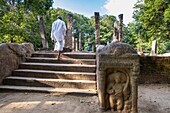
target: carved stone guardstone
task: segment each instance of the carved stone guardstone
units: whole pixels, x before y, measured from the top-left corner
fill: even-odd
[[[133,47],[128,44],[123,43],[119,42],[113,42],[108,45],[104,47],[101,47],[97,48],[97,85],[99,101],[100,111],[104,111],[111,110],[111,112],[116,113],[118,112],[123,113],[137,113],[137,76],[139,75],[140,69],[139,57],[136,51]]]

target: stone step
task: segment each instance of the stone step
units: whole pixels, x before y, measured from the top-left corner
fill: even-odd
[[[75,59],[67,58],[63,58],[59,60],[56,59],[58,58],[51,58],[37,57],[29,57],[31,58],[26,58],[26,62],[30,62],[41,63],[55,63],[62,64],[60,63],[67,64],[82,64],[91,65],[95,65],[96,61],[95,59]]]
[[[43,70],[47,70],[58,71],[62,71],[77,72],[90,72],[95,73],[96,69],[96,65],[89,65],[73,64],[61,64],[45,63],[21,63],[19,66],[20,69],[30,69]]]
[[[19,77],[11,76],[6,78],[5,78],[3,82],[4,85],[10,85],[21,86],[38,87],[48,87],[63,88],[67,88],[84,89],[92,89],[96,90],[96,81],[79,80],[70,80],[58,79],[54,79],[38,78],[23,77]]]
[[[14,73],[12,74],[13,76],[28,77],[47,78],[63,79],[76,80],[90,80],[95,81],[95,73],[79,72],[68,72],[56,71],[40,70],[23,69],[22,69],[18,69],[12,72]]]
[[[58,93],[73,94],[86,94],[95,95],[97,94],[96,90],[86,89],[75,89],[71,88],[73,89],[69,88],[60,88],[44,87],[33,87],[21,86],[17,86],[3,85],[4,86],[0,86],[0,90],[3,91],[1,90],[6,91],[19,91],[24,92],[22,91],[26,92],[24,91],[38,92],[53,93]]]
[[[61,54],[61,58],[67,58],[82,59],[95,59],[96,58],[96,54],[94,53],[82,53],[74,52],[76,53],[72,52],[66,52]],[[40,52],[36,52],[32,54],[32,57],[44,57],[53,58],[57,58],[57,55],[59,54],[55,53],[40,53],[42,52],[38,53]]]

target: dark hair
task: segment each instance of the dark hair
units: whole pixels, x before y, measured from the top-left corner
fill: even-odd
[[[61,20],[62,20],[62,16],[58,16],[57,18]]]

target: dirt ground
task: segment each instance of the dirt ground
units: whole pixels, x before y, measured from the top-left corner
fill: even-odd
[[[99,113],[98,108],[98,100],[97,96],[73,95],[66,95],[56,94],[36,93],[26,93],[28,92],[22,93],[17,93],[1,92],[0,95],[0,113]],[[165,84],[163,85],[139,85],[138,90],[138,112],[141,113],[170,113],[170,84]],[[104,113],[108,113],[110,112],[106,112]]]

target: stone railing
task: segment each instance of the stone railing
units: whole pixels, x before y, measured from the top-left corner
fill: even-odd
[[[115,111],[123,113],[137,113],[137,78],[139,74],[140,70],[140,58],[135,50],[129,45],[124,43],[118,42],[114,42],[104,47],[99,47],[97,50],[97,85],[99,102],[100,110],[103,111],[111,110],[111,112],[115,112]]]
[[[6,77],[12,74],[12,71],[17,68],[18,68],[18,64],[19,65],[23,60],[24,62],[26,57],[30,57],[34,51],[34,49],[33,44],[29,43],[22,44],[8,43],[2,43],[4,44],[0,44],[0,84],[2,84],[2,80]]]

